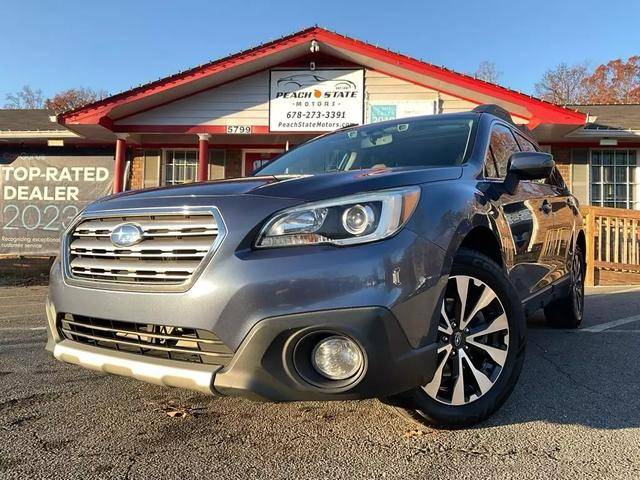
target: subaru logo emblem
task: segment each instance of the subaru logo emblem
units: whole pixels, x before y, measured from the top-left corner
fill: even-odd
[[[131,223],[125,223],[117,226],[110,234],[110,239],[112,244],[117,247],[130,247],[139,243],[143,240],[143,231],[138,225]]]

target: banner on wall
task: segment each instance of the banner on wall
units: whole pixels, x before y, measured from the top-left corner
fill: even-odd
[[[374,123],[388,120],[392,120],[424,115],[432,115],[436,113],[436,101],[432,100],[412,100],[410,101],[391,101],[369,102],[369,107],[367,123]]]
[[[111,192],[113,175],[113,155],[97,153],[92,155],[65,154],[51,155],[43,151],[31,151],[27,152],[0,152],[0,254],[23,255],[56,255],[59,250],[60,235],[86,204]]]
[[[311,132],[330,131],[352,124],[361,125],[364,120],[364,69],[319,69],[317,70],[271,70],[270,75],[269,131],[307,131]]]

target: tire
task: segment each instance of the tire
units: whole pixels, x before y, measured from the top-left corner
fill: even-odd
[[[456,256],[441,306],[440,324],[438,331],[438,367],[430,384],[382,400],[395,408],[405,417],[433,427],[451,429],[469,427],[486,419],[504,403],[515,387],[523,365],[526,341],[526,326],[523,308],[517,293],[501,268],[486,255],[467,249],[461,249]],[[462,320],[462,296],[465,291],[465,314],[466,322]],[[462,364],[462,378],[457,374]]]
[[[575,251],[571,258],[571,265],[569,290],[566,295],[551,302],[544,309],[545,317],[548,325],[559,328],[579,328],[582,322],[584,311],[584,291],[585,269],[585,258],[584,253],[580,245],[576,245]]]

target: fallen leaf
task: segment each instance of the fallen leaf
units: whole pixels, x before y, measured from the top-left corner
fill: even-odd
[[[409,438],[420,437],[424,436],[429,432],[427,432],[423,430],[416,429],[412,429],[414,430],[409,430],[404,433],[403,436],[405,438]]]

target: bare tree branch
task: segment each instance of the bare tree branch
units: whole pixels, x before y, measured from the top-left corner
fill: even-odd
[[[584,85],[584,81],[588,75],[587,64],[579,64],[570,66],[565,63],[561,63],[556,67],[545,72],[541,81],[535,84],[535,91],[537,96],[547,101],[561,105],[583,103],[587,97],[587,93]]]
[[[29,85],[25,85],[18,91],[14,93],[10,93],[5,96],[6,103],[5,103],[4,108],[13,109],[40,109],[44,107],[44,102],[41,89],[33,90]]]
[[[494,83],[498,83],[499,78],[502,74],[502,72],[498,71],[496,66],[494,62],[488,61],[482,61],[474,73],[474,77],[487,82]]]

